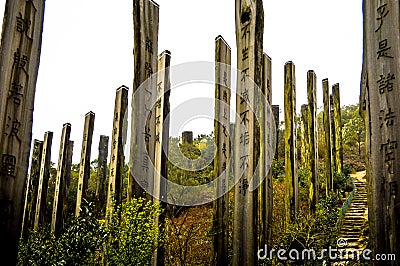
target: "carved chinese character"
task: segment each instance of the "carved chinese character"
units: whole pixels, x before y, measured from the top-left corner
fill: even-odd
[[[241,83],[242,81],[244,85],[245,84],[247,79],[248,75],[249,68],[247,68],[241,71]]]
[[[223,129],[223,133],[226,138],[228,136],[227,129],[226,125],[222,125]]]
[[[13,99],[13,101],[16,105],[20,105],[21,101],[21,99],[23,96],[23,94],[19,92],[23,89],[22,85],[16,83],[12,83],[12,86],[10,90],[9,91],[8,95],[8,99]]]
[[[148,172],[149,166],[149,155],[148,157],[147,153],[144,152],[143,154],[142,169],[143,170],[147,172]]]
[[[244,60],[248,59],[248,50],[249,50],[247,46],[249,42],[250,36],[250,23],[248,23],[241,28],[242,36],[241,34],[241,39],[244,40],[245,46],[242,50],[242,61],[246,61]]]
[[[146,126],[145,128],[145,132],[143,133],[144,135],[145,141],[147,144],[150,140],[151,137],[150,130],[151,132],[150,127]]]
[[[243,49],[242,47],[242,61],[244,61],[248,59],[248,55],[249,49],[248,47],[244,47]]]
[[[240,143],[244,145],[245,146],[249,144],[249,134],[246,130],[246,132],[242,133],[240,137]]]
[[[379,88],[379,92],[380,94],[384,94],[386,92],[391,92],[393,89],[394,84],[393,81],[395,79],[395,75],[391,73],[388,73],[386,77],[384,75],[380,75],[380,79],[377,81]]]
[[[386,10],[387,4],[383,4],[377,8],[378,18],[377,16],[376,20],[379,21],[379,25],[377,29],[374,31],[376,32],[380,30],[383,24],[383,19],[388,15],[389,11],[390,10]]]
[[[155,141],[158,142],[160,142],[160,133],[157,133],[155,137]]]
[[[12,119],[9,115],[7,118],[6,129],[9,129],[9,135],[8,133],[4,133],[10,137],[16,137],[16,138],[20,143],[21,141],[18,135],[19,133],[19,129],[21,125],[21,123],[16,119]]]
[[[241,113],[240,112],[241,121],[241,125],[242,123],[245,127],[246,125],[249,121],[249,119],[247,117],[249,110],[247,110]]]
[[[245,88],[241,94],[241,99],[240,103],[243,104],[245,102],[249,103],[247,102],[249,102],[249,92],[247,88]]]
[[[222,146],[222,152],[225,158],[226,160],[227,158],[226,151],[227,153],[226,143],[224,142]]]
[[[226,121],[228,119],[227,116],[227,109],[225,105],[224,109],[224,113],[223,117]]]
[[[153,54],[153,44],[152,40],[151,40],[147,38],[146,40],[145,47],[146,51],[150,53],[151,54]]]
[[[387,142],[388,143],[381,144],[381,152],[384,148],[385,154],[385,161],[389,161],[394,160],[394,150],[397,149],[397,141],[391,141],[389,138]]]
[[[162,86],[163,82],[162,81],[158,83],[157,86],[157,90],[160,92],[162,90]]]
[[[25,67],[28,61],[28,57],[25,55],[21,55],[19,48],[18,47],[16,52],[14,52],[14,58],[13,56],[14,61],[13,65],[20,69],[23,69],[25,71],[24,67]]]
[[[16,157],[12,155],[7,154],[3,154],[2,156],[1,165],[1,173],[4,175],[8,176],[15,177],[15,171],[16,161]]]
[[[19,14],[16,18],[16,28],[18,32],[22,33],[27,32],[31,24],[31,22],[30,20],[26,20],[23,18],[21,13],[19,13]]]
[[[161,115],[158,115],[156,118],[156,125],[159,125],[161,123],[160,118],[161,120]]]
[[[113,149],[117,148],[116,147],[117,141],[115,139],[113,142]]]
[[[222,171],[225,171],[226,170],[226,166],[227,166],[226,162],[223,162],[222,167]]]
[[[225,87],[226,86],[228,86],[227,81],[228,83],[227,73],[228,72],[224,71],[224,75],[223,79]]]
[[[381,123],[380,128],[382,128],[385,123],[387,127],[390,126],[392,126],[394,123],[394,118],[396,117],[391,109],[392,108],[387,108],[389,109],[387,113],[386,114],[385,110],[380,110],[380,113],[383,115],[380,115],[379,120],[381,120]]]
[[[248,155],[245,155],[240,157],[241,161],[241,166],[239,167],[243,170],[247,168],[249,166],[248,161]]]
[[[223,93],[223,100],[226,102],[228,102],[228,95],[226,90],[224,90]]]
[[[388,41],[387,39],[383,39],[385,40],[379,41],[379,50],[377,51],[377,55],[378,55],[377,59],[381,58],[379,57],[393,58],[393,56],[388,55],[388,50],[392,49],[390,48],[392,47],[388,46]]]
[[[161,108],[161,99],[158,99],[156,102],[156,108]]]
[[[388,172],[391,174],[393,174],[393,170],[392,168],[394,159],[395,161],[395,156],[394,152],[397,148],[397,141],[391,141],[389,138],[387,142],[388,143],[385,143],[381,144],[381,148],[380,150],[385,152],[385,162],[388,168]]]
[[[150,119],[152,115],[152,110],[146,106],[148,105],[146,103],[145,105],[145,110],[147,117],[147,119]]]
[[[240,195],[243,190],[243,194],[246,195],[246,190],[247,190],[249,186],[248,181],[246,178],[244,178],[240,181],[239,190]]]
[[[146,62],[145,63],[145,77],[147,78],[151,77],[151,76],[153,73],[153,69],[150,63]]]

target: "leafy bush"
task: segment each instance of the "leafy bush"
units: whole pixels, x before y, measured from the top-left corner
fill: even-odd
[[[315,254],[319,257],[321,249],[326,249],[330,246],[335,246],[338,235],[338,230],[336,225],[339,217],[339,210],[337,201],[337,197],[335,194],[331,194],[328,198],[321,199],[317,205],[316,213],[313,215],[300,212],[293,223],[289,225],[287,230],[280,236],[278,243],[274,248],[277,249],[282,248],[286,250],[295,249],[301,253],[303,249],[313,249],[318,252]]]
[[[116,209],[113,216],[113,220],[109,227],[109,238],[107,243],[105,259],[109,265],[150,265],[152,258],[154,252],[163,241],[164,234],[161,233],[159,228],[155,222],[155,220],[161,213],[158,203],[153,203],[141,198],[132,200],[123,204],[121,209]]]
[[[92,265],[99,264],[101,259],[102,246],[106,236],[106,232],[104,227],[98,220],[93,217],[92,211],[94,207],[93,204],[82,205],[81,217],[71,219],[67,224],[64,230],[61,231],[58,237],[54,236],[48,229],[41,232],[32,231],[26,241],[22,240],[19,247],[19,252],[18,265]]]
[[[348,176],[353,173],[355,172],[353,167],[349,164],[344,164],[343,169],[343,174],[347,176]]]
[[[158,204],[154,204],[143,199],[135,199],[131,201],[124,203],[121,209],[117,209],[113,215],[113,222],[106,228],[101,220],[97,220],[93,214],[95,207],[93,203],[86,203],[81,205],[82,209],[80,217],[71,219],[57,237],[48,230],[44,230],[39,232],[31,231],[27,240],[21,240],[19,248],[18,265],[102,265],[104,261],[109,265],[150,265],[153,254],[158,245],[162,242],[164,234],[159,229],[155,222],[155,217],[159,216],[161,212]]]
[[[271,168],[272,172],[272,177],[276,179],[282,179],[285,172],[285,169],[284,160],[280,160],[274,159],[272,162]]]

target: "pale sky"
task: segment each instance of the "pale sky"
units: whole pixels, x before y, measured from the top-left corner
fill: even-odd
[[[133,39],[132,0],[58,0],[46,2],[41,58],[36,92],[33,131],[33,139],[42,139],[46,131],[54,131],[52,161],[57,163],[62,125],[67,122],[72,124],[71,140],[75,141],[73,163],[79,163],[84,117],[87,112],[92,111],[96,114],[91,160],[97,158],[99,135],[111,136],[115,91],[121,85],[127,85],[132,91],[133,73]],[[330,87],[336,83],[340,84],[341,106],[358,103],[362,58],[362,1],[346,0],[264,0],[265,25],[264,30],[264,50],[272,59],[272,82],[273,104],[279,104],[283,110],[283,71],[285,62],[293,61],[296,67],[297,109],[307,102],[306,89],[306,76],[308,70],[314,70],[317,76],[318,106],[322,106],[322,79],[329,78]],[[173,65],[194,61],[214,61],[215,36],[222,35],[232,49],[232,65],[236,67],[236,50],[234,1],[222,0],[157,0],[160,6],[159,31],[159,54],[164,50],[171,51]],[[192,92],[199,87],[186,86],[171,93],[171,109],[175,108],[181,101],[200,94]],[[183,130],[193,130],[195,135],[202,133],[209,134],[214,126],[212,120],[204,120],[188,124]],[[205,88],[203,96],[213,98],[214,87]],[[5,0],[0,0],[0,16],[1,22],[4,11]]]

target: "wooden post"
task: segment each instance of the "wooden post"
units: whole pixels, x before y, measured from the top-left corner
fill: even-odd
[[[258,235],[259,236],[258,249],[263,248],[265,244],[272,244],[272,213],[273,201],[272,178],[272,171],[267,167],[271,166],[272,161],[275,154],[272,154],[272,138],[276,136],[271,136],[272,128],[273,119],[272,102],[272,92],[271,83],[272,75],[271,59],[268,55],[264,53],[263,60],[263,74],[261,90],[264,97],[260,97],[260,107],[259,111],[260,135],[260,157],[258,165],[259,169],[259,177],[263,180],[258,190],[259,194]]]
[[[330,125],[331,145],[331,154],[332,158],[331,163],[332,163],[331,168],[333,179],[334,180],[335,173],[337,173],[337,169],[336,154],[336,135],[335,122],[334,115],[333,98],[332,93],[329,97],[330,109],[330,118],[329,116],[330,121]],[[333,180],[332,183],[333,185]]]
[[[110,160],[110,171],[108,187],[107,202],[107,211],[106,224],[111,221],[114,206],[113,205],[113,200],[115,200],[115,205],[119,207],[122,203],[122,172],[124,167],[125,161],[124,155],[125,137],[127,133],[126,123],[127,117],[128,93],[128,89],[126,86],[122,86],[116,90],[116,95],[114,112],[113,125],[112,138]]]
[[[229,176],[230,146],[230,138],[229,129],[230,125],[231,71],[231,49],[222,36],[217,36],[215,44],[215,60],[216,64],[215,73],[215,78],[216,82],[215,87],[214,137],[217,150],[214,160],[214,180],[218,180],[215,184],[217,198],[214,202],[213,215],[213,246],[212,265],[228,265],[228,211],[227,213],[228,199],[227,188]]]
[[[297,161],[296,115],[296,99],[295,76],[295,65],[291,62],[287,62],[285,65],[285,73],[284,92],[285,96],[284,103],[285,129],[284,133],[285,137],[285,161],[286,185],[285,202],[286,208],[285,222],[286,229],[294,219],[299,211],[298,184]]]
[[[233,235],[233,265],[254,265],[257,259],[257,246],[258,242],[257,233],[257,215],[258,192],[256,186],[259,184],[253,180],[255,170],[260,148],[259,141],[260,137],[257,123],[255,119],[256,109],[256,93],[261,84],[262,75],[263,47],[264,13],[261,0],[253,0],[249,1],[239,0],[235,0],[235,10],[237,52],[237,68],[240,73],[237,78],[236,113],[237,113],[235,133],[235,179],[236,183],[235,190],[234,224]]]
[[[68,213],[69,209],[68,209],[69,189],[71,181],[72,176],[71,178],[72,161],[73,155],[74,141],[70,140],[68,144],[67,154],[66,159],[65,181],[66,185],[64,192],[63,198],[66,200],[64,200],[63,215],[63,221],[66,221],[68,217]]]
[[[32,153],[30,169],[30,173],[28,177],[27,182],[25,194],[25,198],[24,211],[22,223],[22,237],[25,238],[27,237],[28,231],[32,229],[34,221],[36,208],[37,196],[39,179],[40,171],[40,166],[41,158],[42,154],[43,142],[35,139]]]
[[[364,29],[363,95],[367,97],[365,119],[367,130],[367,151],[369,187],[369,214],[371,242],[373,253],[392,254],[399,254],[400,250],[400,200],[399,193],[400,171],[399,127],[400,123],[400,108],[399,104],[400,98],[399,89],[400,46],[399,17],[400,9],[398,1],[363,1]],[[391,265],[397,265],[396,261],[392,261]]]
[[[300,155],[301,161],[301,165],[307,169],[309,169],[308,161],[309,159],[309,154],[308,156],[309,151],[309,147],[308,128],[308,106],[307,104],[303,104],[302,106],[301,104],[301,111],[300,115],[301,119],[300,129],[301,135],[300,133],[301,147],[301,157]]]
[[[134,0],[133,14],[134,26],[134,77],[132,103],[132,118],[130,172],[128,183],[128,199],[135,197],[144,197],[151,200],[151,196],[145,192],[148,191],[152,192],[154,185],[154,171],[150,164],[154,163],[155,149],[155,124],[154,109],[156,93],[156,86],[157,78],[152,76],[153,73],[157,73],[158,61],[158,35],[159,13],[159,7],[154,1],[148,0]],[[139,89],[140,85],[146,81],[147,83],[144,88]]]
[[[168,176],[168,152],[170,117],[169,118],[170,106],[170,68],[171,54],[169,51],[165,51],[159,55],[158,63],[157,90],[157,98],[155,114],[156,120],[156,127],[155,131],[156,135],[155,150],[155,159],[154,163],[155,167],[154,174],[154,196],[160,201],[161,213],[155,220],[156,224],[158,224],[161,232],[165,232],[167,224],[166,223],[166,211],[167,205],[166,201],[167,197],[167,185],[166,180]],[[165,265],[165,250],[162,244],[153,255],[153,265]]]
[[[343,156],[342,135],[342,129],[341,114],[340,99],[339,84],[335,84],[332,88],[332,94],[333,114],[334,122],[335,134],[333,135],[335,138],[335,154],[333,155],[335,158],[336,168],[336,172],[341,173],[343,172]]]
[[[70,141],[69,141],[71,129],[71,125],[67,122],[63,127],[60,145],[58,164],[53,205],[52,219],[51,224],[51,231],[57,235],[64,225],[64,215],[66,211],[67,199],[64,197],[67,195],[68,187],[67,169],[69,149]]]
[[[46,132],[44,136],[42,155],[41,154],[40,170],[37,199],[35,215],[34,226],[34,230],[38,230],[39,226],[43,227],[45,223],[46,212],[47,208],[47,203],[46,198],[47,200],[48,183],[50,176],[50,171],[51,149],[53,136],[53,132]]]
[[[309,149],[309,164],[310,168],[309,183],[309,196],[308,200],[309,204],[310,212],[313,213],[315,212],[317,203],[319,198],[319,189],[318,166],[318,132],[317,109],[316,86],[316,74],[311,69],[307,74],[307,84],[308,106],[308,127]]]
[[[182,144],[185,145],[192,145],[193,143],[193,132],[191,131],[183,131],[182,134]]]
[[[97,174],[96,191],[97,212],[98,218],[102,214],[105,206],[106,201],[107,175],[107,164],[108,152],[109,138],[108,136],[100,135],[99,149]]]
[[[27,176],[31,141],[35,91],[40,55],[45,1],[41,0],[28,1],[24,0],[6,0],[1,39],[0,58],[0,168],[0,256],[4,265],[12,265],[16,263],[18,242],[21,235],[23,209],[24,199],[23,194]]]
[[[279,117],[279,105],[272,105],[272,109],[275,123],[276,131],[276,142],[275,159],[278,160],[279,158],[279,153],[278,149],[279,139],[279,122],[280,124]]]
[[[80,214],[80,209],[82,201],[82,198],[88,199],[88,183],[90,176],[90,161],[92,141],[94,126],[95,114],[91,111],[85,115],[85,119],[83,135],[81,155],[79,174],[77,193],[76,206],[75,215],[77,218]]]
[[[323,102],[324,106],[323,117],[324,132],[325,144],[325,172],[326,192],[327,196],[333,188],[333,175],[332,170],[331,137],[331,132],[330,111],[330,107],[329,86],[328,79],[323,79]]]

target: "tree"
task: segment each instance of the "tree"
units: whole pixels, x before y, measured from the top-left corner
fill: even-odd
[[[361,145],[365,140],[365,126],[363,121],[359,113],[359,105],[348,105],[343,107],[341,113],[342,117],[343,131],[343,143],[350,148],[357,144],[359,157],[361,157]]]

